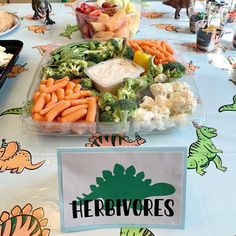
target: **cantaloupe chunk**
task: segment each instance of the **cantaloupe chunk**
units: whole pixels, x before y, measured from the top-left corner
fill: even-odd
[[[100,22],[90,22],[92,26],[94,31],[96,32],[101,31],[105,31],[106,29],[106,27],[104,23]]]
[[[126,15],[125,11],[121,10],[119,11],[112,16],[108,22],[106,22],[106,25],[108,30],[113,32],[117,30],[123,26],[124,25],[124,21],[126,21]]]
[[[110,18],[108,14],[101,13],[97,19],[97,22],[100,22],[105,23],[110,20]]]
[[[93,38],[108,39],[112,38],[115,34],[114,32],[106,31],[102,31],[95,33],[93,36]]]
[[[125,27],[123,27],[115,31],[115,35],[113,36],[118,37],[125,37],[129,38],[130,36],[129,29]]]

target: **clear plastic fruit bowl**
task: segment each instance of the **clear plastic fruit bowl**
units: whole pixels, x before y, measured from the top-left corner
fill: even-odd
[[[93,6],[97,4],[93,1],[89,0],[81,1],[76,1],[73,5],[73,9],[75,13],[78,26],[79,26],[81,33],[84,38],[103,39],[117,38],[120,37],[130,38],[134,36],[138,30],[140,21],[141,11],[141,5],[136,2],[135,3],[131,2],[124,10],[117,7],[113,13],[111,13],[111,9],[107,8],[107,11],[102,11],[100,14],[95,12],[90,15],[85,14],[78,11],[78,8],[84,3]]]

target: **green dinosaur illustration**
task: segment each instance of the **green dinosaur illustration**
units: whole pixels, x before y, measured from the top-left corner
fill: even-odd
[[[67,26],[64,31],[64,32],[59,34],[59,36],[65,37],[69,39],[71,39],[71,37],[72,33],[73,33],[79,30],[79,29],[78,25],[72,25],[74,26],[70,25],[67,25]]]
[[[143,228],[121,228],[120,232],[120,236],[154,236],[154,235],[149,229]]]
[[[233,103],[231,104],[224,105],[219,108],[219,112],[230,111],[236,111],[236,95],[234,95],[233,99]]]
[[[219,158],[218,153],[223,153],[223,151],[219,149],[216,148],[211,139],[217,136],[217,131],[215,128],[211,128],[204,126],[196,126],[195,124],[196,130],[196,132],[198,140],[190,145],[189,151],[189,155],[187,161],[187,168],[190,169],[196,169],[197,174],[203,175],[207,172],[203,170],[205,170],[209,165],[212,160],[215,164],[217,169],[218,169],[224,172],[228,169],[227,168],[222,166],[222,162],[220,156]]]
[[[24,108],[25,110],[25,105],[27,110],[30,109],[31,105],[32,105],[32,101],[29,101],[27,104],[20,107],[12,108],[6,110],[1,113],[0,112],[0,116],[9,115],[21,115],[23,110]]]
[[[83,194],[84,198],[77,197],[78,201],[78,204],[83,204],[83,200],[94,200],[99,198],[104,200],[109,199],[115,200],[120,199],[127,199],[129,200],[138,199],[142,200],[148,197],[155,196],[163,196],[170,195],[175,193],[175,189],[172,185],[165,183],[158,183],[151,185],[152,179],[144,179],[145,175],[143,171],[136,174],[136,171],[133,165],[129,166],[126,170],[121,164],[115,164],[113,172],[106,170],[102,171],[103,177],[97,177],[96,182],[98,186],[94,185],[90,185],[91,192],[87,195]],[[131,208],[133,207],[131,202]]]

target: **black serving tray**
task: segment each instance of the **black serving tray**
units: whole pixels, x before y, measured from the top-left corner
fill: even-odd
[[[0,68],[0,90],[7,77],[7,75],[11,70],[15,64],[23,47],[23,42],[18,40],[0,40],[0,46],[4,47],[6,48],[6,52],[14,55],[8,64],[4,69],[2,68]]]

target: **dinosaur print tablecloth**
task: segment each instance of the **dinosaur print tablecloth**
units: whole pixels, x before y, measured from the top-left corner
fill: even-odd
[[[11,235],[52,235],[59,236],[64,234],[60,232],[57,177],[56,147],[85,147],[90,148],[108,146],[189,146],[187,181],[186,220],[185,230],[151,229],[111,229],[90,231],[70,234],[81,236],[134,236],[144,235],[157,236],[231,236],[236,235],[236,226],[235,221],[236,207],[235,203],[236,195],[235,185],[236,175],[236,86],[235,88],[236,74],[234,69],[224,70],[209,63],[214,57],[198,51],[195,46],[195,36],[188,31],[188,19],[183,9],[180,20],[174,20],[174,9],[159,3],[152,2],[145,5],[141,22],[136,38],[152,38],[168,39],[179,51],[184,60],[189,63],[189,68],[197,85],[204,108],[205,114],[205,121],[159,134],[148,135],[138,134],[127,137],[110,135],[106,136],[82,137],[57,137],[26,134],[19,118],[29,87],[38,64],[46,50],[54,43],[67,43],[82,38],[77,28],[74,14],[68,4],[53,4],[52,19],[56,21],[56,25],[50,26],[44,26],[44,19],[37,21],[32,21],[32,12],[30,4],[5,4],[0,6],[0,10],[6,10],[17,14],[21,20],[20,26],[11,33],[1,37],[0,39],[18,39],[24,41],[24,47],[16,65],[10,73],[0,92],[0,146],[0,235],[6,236]],[[228,24],[220,49],[216,52],[228,57],[236,57],[235,51],[231,50],[232,32],[232,25]]]

